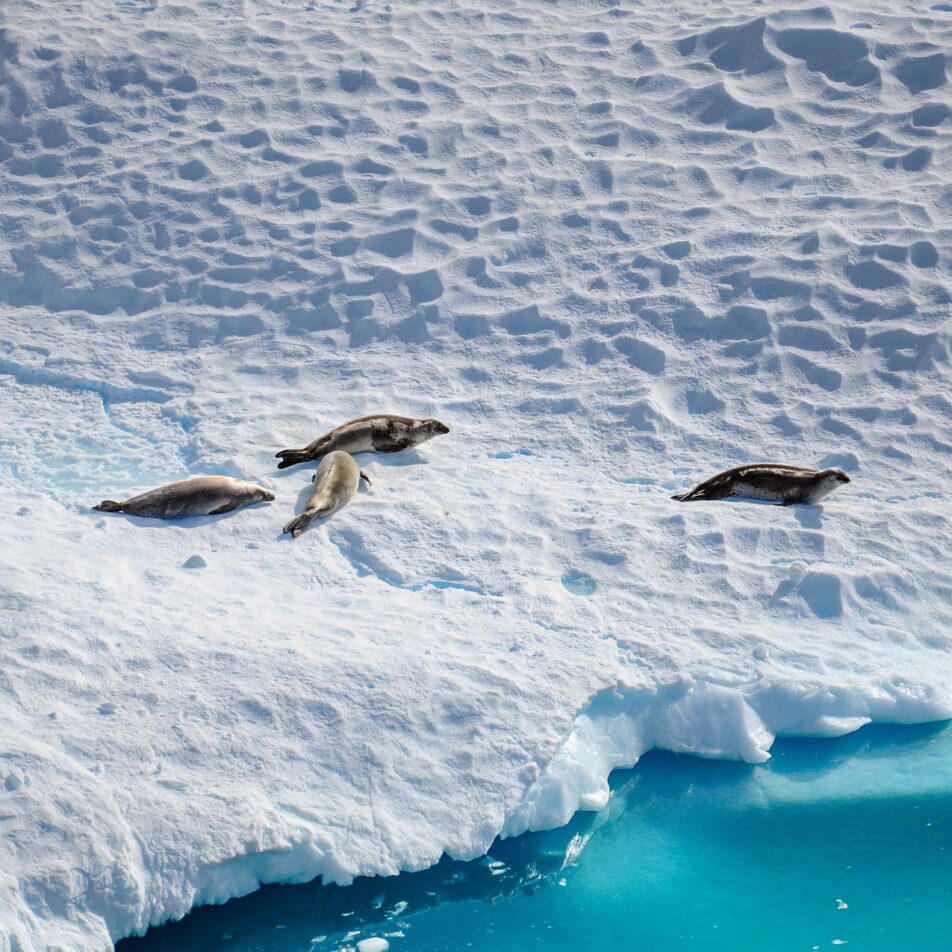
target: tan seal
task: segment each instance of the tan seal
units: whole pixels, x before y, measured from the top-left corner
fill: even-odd
[[[271,492],[254,483],[224,476],[196,476],[180,481],[170,483],[120,502],[105,499],[93,509],[107,512],[123,512],[131,515],[163,519],[178,519],[187,517],[222,514],[258,501],[272,501],[275,497]]]
[[[314,489],[301,514],[290,521],[282,530],[296,538],[303,532],[314,518],[327,516],[347,503],[357,490],[360,479],[364,479],[370,486],[370,480],[360,469],[354,458],[344,451],[332,451],[323,458],[314,477]]]

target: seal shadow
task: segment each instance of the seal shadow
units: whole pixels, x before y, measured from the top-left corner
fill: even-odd
[[[698,500],[690,502],[712,502],[718,504],[765,507],[777,509],[789,508],[793,510],[794,516],[802,528],[816,530],[822,528],[823,507],[819,505],[795,504],[785,508],[776,502],[768,500],[762,500],[744,497],[726,497],[719,500]]]
[[[274,466],[274,472],[268,474],[268,478],[277,479],[284,479],[304,473],[310,473],[312,478],[321,461],[309,460],[284,469],[278,469]]]
[[[749,497],[735,496],[731,497],[725,497],[718,499],[697,499],[685,501],[671,497],[673,501],[681,503],[686,503],[691,506],[704,503],[717,505],[740,506],[748,506],[778,508],[782,508],[777,502]]]
[[[428,460],[417,452],[415,448],[411,448],[393,453],[385,453],[370,451],[357,452],[350,455],[359,461],[370,458],[376,463],[386,466],[394,466],[398,467],[420,465],[428,465]],[[308,471],[306,467],[310,466],[312,475],[320,464],[321,460],[310,460],[279,470],[275,465],[275,472],[269,475],[273,478],[282,479],[302,471]]]
[[[417,452],[415,448],[411,448],[393,453],[360,453],[354,454],[356,460],[372,456],[374,462],[390,467],[399,467],[419,465],[428,465],[428,460]]]
[[[823,508],[818,505],[799,505],[794,508],[794,516],[803,529],[822,529],[822,524]]]

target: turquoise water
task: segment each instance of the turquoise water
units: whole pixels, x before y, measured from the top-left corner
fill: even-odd
[[[429,871],[383,879],[363,879],[350,886],[271,886],[223,906],[200,908],[180,922],[151,931],[145,938],[119,943],[118,952],[251,952],[322,952],[352,947],[364,937],[387,936],[392,952],[620,949],[771,950],[945,950],[952,947],[952,729],[934,725],[915,727],[868,727],[841,740],[779,740],[767,765],[751,766],[652,752],[634,769],[613,774],[613,800],[601,814],[581,814],[566,828],[495,843],[487,859],[466,864],[445,860]]]

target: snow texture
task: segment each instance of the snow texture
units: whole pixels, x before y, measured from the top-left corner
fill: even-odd
[[[949,90],[952,5],[908,0],[641,2],[203,0],[18,0],[0,33],[0,515],[4,529],[0,610],[0,950],[107,950],[113,940],[270,882],[394,873],[484,853],[497,835],[555,825],[607,798],[606,774],[652,747],[761,762],[777,734],[837,735],[871,721],[919,722],[952,715],[949,322],[952,203]],[[277,473],[273,455],[350,418],[379,410],[441,418],[452,432],[405,454],[360,457],[374,487],[294,543],[279,532],[310,491],[311,465]],[[732,465],[769,460],[846,469],[853,481],[816,508],[672,501],[668,496]],[[202,472],[253,478],[277,494],[275,503],[175,525],[91,512],[89,506]]]

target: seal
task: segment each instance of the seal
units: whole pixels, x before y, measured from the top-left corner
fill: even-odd
[[[302,513],[286,524],[282,532],[291,534],[296,539],[307,527],[314,518],[328,516],[348,502],[357,490],[361,478],[370,486],[370,479],[360,469],[356,461],[349,453],[337,450],[328,453],[322,460],[313,479],[315,485]]]
[[[688,492],[671,497],[681,501],[716,500],[731,497],[741,497],[775,502],[783,505],[802,504],[816,504],[840,486],[851,482],[850,477],[839,468],[816,470],[781,464],[750,464],[725,471],[706,480]]]
[[[436,419],[417,419],[389,414],[375,414],[354,419],[331,430],[301,449],[288,449],[277,452],[276,457],[282,459],[277,468],[281,469],[307,461],[320,459],[332,451],[343,451],[348,453],[371,452],[391,453],[417,446],[436,436],[448,433],[450,429]]]
[[[188,479],[167,484],[120,502],[105,500],[92,508],[99,511],[112,512],[124,512],[131,515],[163,519],[173,519],[226,513],[257,501],[274,501],[275,495],[257,484],[224,476],[195,476]]]

